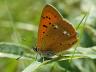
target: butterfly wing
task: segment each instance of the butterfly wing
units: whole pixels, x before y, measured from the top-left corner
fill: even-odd
[[[50,51],[56,53],[63,51],[70,48],[73,44],[77,42],[76,32],[72,25],[68,22],[62,18],[62,17],[56,9],[50,5],[46,5],[42,12],[40,23],[38,33],[38,40],[37,47],[41,52],[45,52]]]
[[[44,37],[45,33],[46,34],[49,27],[51,25],[54,23],[56,23],[61,17],[56,10],[51,7],[50,5],[46,5],[43,10],[41,16],[41,18],[38,31],[38,39],[37,48],[42,48],[42,41]]]

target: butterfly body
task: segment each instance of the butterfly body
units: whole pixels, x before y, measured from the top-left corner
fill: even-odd
[[[52,56],[58,53],[66,50],[72,47],[74,43],[75,44],[77,41],[77,37],[75,29],[72,25],[73,24],[71,24],[63,18],[60,14],[54,7],[50,5],[46,5],[43,10],[42,13],[39,27],[38,32],[38,37],[37,48],[38,52],[44,55],[45,56]]]

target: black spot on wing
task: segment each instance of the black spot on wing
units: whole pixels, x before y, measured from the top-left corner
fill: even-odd
[[[53,29],[58,29],[55,27],[53,27]]]
[[[53,23],[52,26],[53,27],[54,27]]]
[[[51,19],[49,16],[49,21]]]
[[[46,36],[48,36],[47,34]]]
[[[43,33],[45,33],[44,31]]]
[[[49,26],[43,25],[43,27],[47,28]]]
[[[40,16],[44,19],[46,18],[44,16]]]
[[[51,24],[49,21],[49,26]]]
[[[48,16],[45,17],[48,18]]]
[[[45,17],[50,20],[51,18],[48,16]]]

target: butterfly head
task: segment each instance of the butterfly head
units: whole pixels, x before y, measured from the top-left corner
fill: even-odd
[[[42,56],[41,57],[51,58],[51,57],[55,55],[55,53],[53,51],[49,50],[45,51],[43,50],[39,50],[39,48],[33,48],[34,51],[38,53],[40,53],[38,54]]]

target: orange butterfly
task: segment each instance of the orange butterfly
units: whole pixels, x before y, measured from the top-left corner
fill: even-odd
[[[78,39],[77,38],[77,34],[73,26],[61,16],[59,12],[52,6],[50,5],[46,5],[43,10],[42,13],[39,27],[38,32],[38,39],[37,46],[36,50],[45,57],[50,57],[56,55],[56,54],[64,51],[70,48],[76,43]]]

